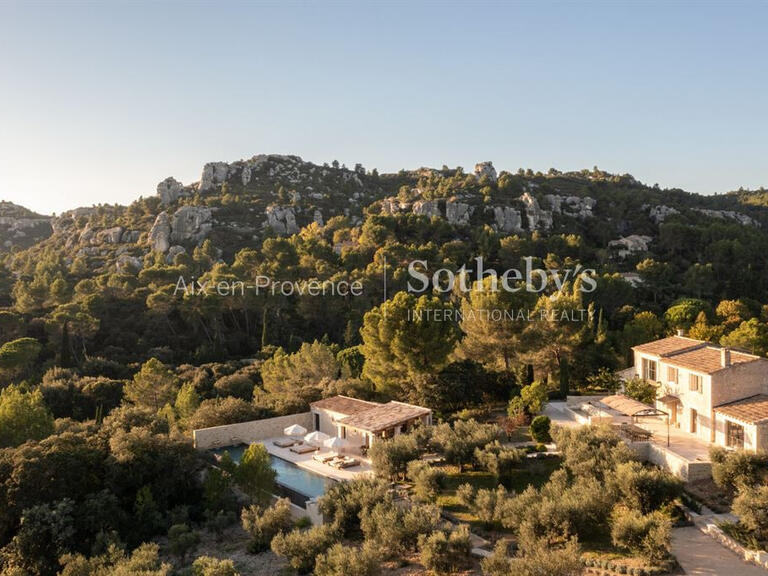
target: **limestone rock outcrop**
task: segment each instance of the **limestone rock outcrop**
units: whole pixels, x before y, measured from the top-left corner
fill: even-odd
[[[163,211],[157,216],[149,233],[148,241],[154,251],[166,253],[170,246],[170,239],[171,229],[170,220],[167,212]]]
[[[759,223],[749,216],[745,214],[733,211],[725,210],[716,210],[697,208],[693,208],[693,210],[710,217],[721,219],[728,219],[736,221],[743,225],[755,226],[759,226]]]
[[[654,221],[654,223],[658,224],[662,223],[667,217],[680,213],[677,209],[664,205],[657,205],[649,208],[649,215],[650,219]]]
[[[180,197],[188,195],[188,191],[184,187],[181,182],[172,177],[168,177],[157,185],[157,194],[160,198],[163,205],[168,205],[176,201]]]
[[[284,206],[274,205],[266,208],[265,212],[266,220],[264,225],[269,227],[278,234],[285,235],[296,234],[299,230],[296,220],[295,209],[291,206]]]
[[[468,224],[471,216],[474,211],[474,207],[466,203],[455,200],[448,200],[446,203],[445,213],[446,220],[453,225],[464,225]]]
[[[188,242],[199,244],[205,239],[213,227],[212,212],[210,208],[202,206],[183,206],[176,211],[171,220],[171,229],[170,240],[176,244]]]
[[[528,226],[529,230],[547,229],[551,228],[553,223],[552,212],[542,209],[539,204],[536,198],[526,191],[520,198],[525,206],[525,210],[528,221]]]
[[[633,254],[639,253],[647,251],[649,245],[652,240],[652,236],[642,235],[631,235],[608,242],[608,247],[611,252],[620,258],[625,258]]]
[[[479,179],[486,175],[492,182],[497,182],[497,173],[491,161],[487,161],[485,162],[481,162],[476,164],[474,170],[475,175]]]
[[[166,256],[166,262],[170,264],[174,262],[175,257],[180,254],[186,254],[186,249],[182,246],[178,245],[174,245],[170,247]]]
[[[590,197],[565,196],[554,194],[548,194],[543,197],[548,204],[553,214],[562,214],[583,219],[593,217],[593,209],[596,204],[596,200]]]
[[[519,233],[523,231],[522,224],[522,217],[520,211],[508,206],[497,206],[493,208],[494,221],[496,230],[508,234],[515,233]]]
[[[119,273],[135,273],[141,271],[143,267],[143,262],[140,258],[126,254],[122,254],[117,257],[115,264],[116,268]]]
[[[229,173],[229,165],[224,162],[214,162],[205,164],[202,173],[199,186],[199,191],[207,191],[217,184],[222,184],[226,180]]]

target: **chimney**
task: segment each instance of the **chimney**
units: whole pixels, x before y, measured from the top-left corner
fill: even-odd
[[[679,328],[677,330],[677,336],[682,337],[684,337],[686,333],[685,329]]]
[[[731,365],[731,352],[729,348],[725,347],[721,349],[721,367],[727,367]]]

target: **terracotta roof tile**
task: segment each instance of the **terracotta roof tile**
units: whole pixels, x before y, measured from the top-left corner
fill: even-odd
[[[753,424],[764,420],[768,420],[768,395],[759,394],[747,398],[715,407],[715,412],[728,416],[740,421]]]
[[[672,336],[646,343],[633,347],[634,350],[662,357],[681,352],[685,350],[703,346],[707,344],[706,342],[685,337],[677,336]]]
[[[345,396],[338,395],[314,402],[309,405],[313,408],[323,409],[349,416],[354,415],[378,406],[383,406],[379,403],[366,401]]]
[[[664,358],[664,362],[670,365],[687,369],[698,372],[711,374],[719,371],[727,367],[722,366],[721,355],[722,349],[714,346],[708,346],[678,353]],[[731,365],[755,361],[760,360],[760,357],[744,353],[730,350],[731,361]]]
[[[428,414],[432,411],[427,408],[399,402],[392,401],[386,404],[377,406],[352,416],[349,416],[339,420],[339,423],[353,428],[370,432],[378,432],[398,425],[412,419]]]

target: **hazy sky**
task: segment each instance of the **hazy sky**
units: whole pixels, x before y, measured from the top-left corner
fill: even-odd
[[[471,165],[491,159],[498,169],[578,169],[595,165],[612,172],[629,172],[647,183],[705,193],[768,185],[768,57],[765,41],[768,18],[767,3],[467,3],[198,3],[37,3],[0,0],[0,197],[46,213],[94,203],[125,203],[155,193],[156,183],[171,174],[185,183],[198,180],[204,162],[245,158],[258,153],[293,153],[318,163],[335,160],[390,172],[403,167]]]

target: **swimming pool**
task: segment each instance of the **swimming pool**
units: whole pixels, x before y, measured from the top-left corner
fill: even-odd
[[[291,491],[306,498],[315,498],[324,495],[326,488],[335,481],[299,467],[289,461],[270,455],[271,464],[277,475],[276,480],[278,486],[287,489],[289,497]],[[214,454],[222,454],[227,451],[234,462],[239,463],[247,446],[238,445],[214,450]]]

